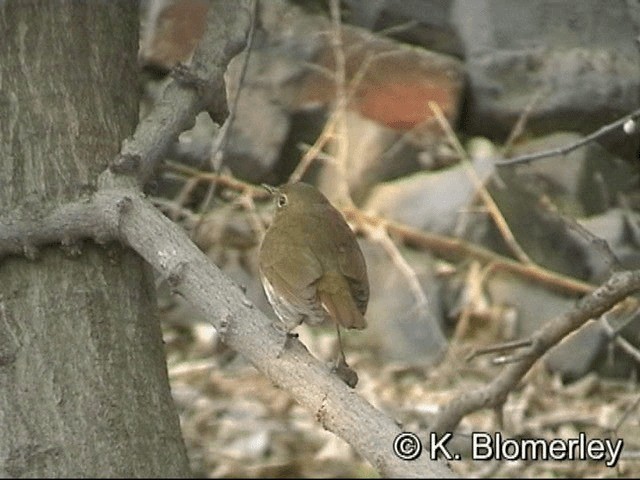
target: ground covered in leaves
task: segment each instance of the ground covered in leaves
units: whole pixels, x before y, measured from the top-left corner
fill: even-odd
[[[316,423],[313,412],[306,411],[294,402],[287,393],[276,388],[250,364],[220,343],[214,330],[208,326],[165,326],[164,333],[172,392],[177,405],[194,475],[212,477],[377,477],[377,472],[346,443]],[[636,381],[604,379],[592,374],[566,386],[539,364],[529,372],[520,388],[511,394],[501,413],[483,410],[466,417],[458,428],[457,437],[449,446],[453,449],[460,438],[472,432],[502,432],[505,437],[565,438],[576,438],[581,431],[589,438],[624,438],[623,459],[613,467],[590,461],[470,461],[468,452],[460,451],[463,460],[450,463],[455,472],[465,476],[496,477],[637,477],[640,473],[640,399]],[[377,351],[358,343],[357,333],[347,335],[347,357],[359,375],[358,393],[401,423],[405,429],[426,437],[428,425],[440,407],[463,393],[485,385],[503,368],[491,364],[491,358],[483,356],[468,362],[464,359],[477,343],[471,339],[452,344],[445,359],[435,366],[384,363]],[[308,330],[302,325],[299,338],[314,355],[327,361],[334,356],[336,348],[333,328]]]

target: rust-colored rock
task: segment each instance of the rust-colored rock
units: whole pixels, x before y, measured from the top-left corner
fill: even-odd
[[[438,104],[449,121],[454,125],[458,117],[464,83],[464,75],[461,62],[451,57],[404,45],[394,41],[375,37],[367,32],[350,27],[344,27],[342,36],[345,55],[345,68],[347,91],[354,80],[358,81],[354,94],[349,103],[350,109],[358,112],[364,117],[396,130],[435,133],[440,132],[428,102],[433,101]],[[303,108],[311,104],[326,104],[335,100],[335,85],[333,79],[313,69],[307,76],[300,91],[297,106]],[[327,72],[335,71],[334,51],[328,36],[327,40],[315,62]]]
[[[147,16],[147,24],[144,32],[140,55],[142,63],[166,70],[170,69],[178,63],[187,63],[191,57],[206,28],[206,19],[209,3],[205,0],[176,0],[162,4],[160,7],[151,6]]]

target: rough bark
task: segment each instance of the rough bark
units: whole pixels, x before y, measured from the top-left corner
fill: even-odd
[[[169,389],[160,329],[155,314],[155,297],[151,274],[143,260],[130,250],[114,245],[107,248],[87,242],[80,249],[53,247],[25,252],[33,259],[10,257],[0,260],[0,476],[180,476],[188,473],[186,453]],[[138,19],[136,2],[37,2],[23,1],[0,2],[0,213],[19,211],[29,216],[76,198],[95,188],[98,175],[119,150],[121,140],[132,133],[137,121],[137,88],[136,65]]]

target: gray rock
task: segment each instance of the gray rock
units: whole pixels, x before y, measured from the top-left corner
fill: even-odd
[[[224,163],[236,177],[252,182],[263,182],[272,183],[268,175],[272,171],[279,160],[282,146],[288,134],[290,125],[289,116],[260,90],[250,89],[243,89],[237,104],[237,121],[233,121],[229,134],[229,140],[224,151]]]
[[[386,359],[412,363],[433,363],[440,360],[446,349],[448,343],[442,330],[443,319],[439,298],[439,285],[434,275],[431,257],[427,253],[401,248],[401,253],[414,270],[428,302],[421,308],[402,273],[391,261],[388,255],[380,246],[368,241],[361,241],[361,246],[366,259],[370,284],[370,299],[366,317],[368,321],[368,327],[363,333],[371,339],[371,343],[379,347]]]
[[[500,168],[499,172],[509,169],[513,169],[530,190],[548,197],[561,212],[574,216],[590,215],[605,211],[616,199],[616,194],[637,188],[638,173],[636,169],[610,154],[597,143],[590,143],[565,155],[558,155],[536,160],[530,163]],[[523,142],[513,147],[513,156],[539,152],[565,147],[583,139],[582,134],[559,132]]]
[[[627,1],[603,2],[596,0],[565,2],[549,0],[480,0],[471,2],[456,0],[453,11],[454,21],[464,44],[470,83],[469,103],[464,124],[468,132],[503,139],[535,95],[542,95],[528,119],[527,128],[538,133],[557,130],[572,130],[587,133],[640,106],[640,56],[634,40],[638,33],[637,8]],[[616,139],[629,145],[629,140],[618,131]]]
[[[350,8],[345,20],[349,23],[374,31],[389,31],[388,35],[403,42],[418,45],[431,50],[452,55],[461,56],[463,49],[459,38],[452,23],[452,9],[453,3],[449,0],[344,0],[344,4]]]
[[[487,280],[487,291],[494,305],[504,305],[514,308],[517,314],[516,338],[524,339],[529,337],[546,323],[572,309],[575,304],[575,299],[565,297],[557,293],[513,275],[502,273],[498,273]],[[549,351],[545,358],[545,363],[550,370],[559,373],[565,380],[574,380],[584,375],[593,369],[595,360],[605,347],[607,340],[600,326],[596,324],[588,324]]]
[[[459,165],[434,172],[420,172],[404,178],[381,184],[375,187],[364,206],[366,211],[430,232],[450,235],[455,233],[457,227],[476,196],[476,187],[469,173],[464,165]],[[475,171],[481,180],[486,180],[493,171],[493,163],[491,159],[480,158],[473,161]]]
[[[292,84],[305,73],[312,58],[321,43],[321,36],[317,33],[329,24],[326,18],[307,14],[301,9],[283,0],[261,2],[253,44],[239,96],[235,118],[231,125],[228,142],[224,149],[225,163],[235,175],[249,181],[276,183],[276,179],[269,175],[279,161],[282,147],[289,133],[290,125],[289,115],[295,95]],[[246,56],[246,52],[233,59],[228,68],[226,79],[230,104],[236,96]]]
[[[626,270],[632,270],[640,268],[640,234],[640,216],[636,212],[619,209],[612,209],[602,214],[578,220],[581,225],[598,238],[604,240],[620,264],[619,268]],[[607,262],[607,256],[592,244],[587,251],[586,260],[591,272],[590,278],[596,282],[604,281],[612,272],[612,268],[617,267]]]
[[[564,381],[573,381],[582,377],[591,371],[596,370],[601,366],[597,360],[606,350],[609,341],[602,325],[595,323],[587,323],[560,344],[551,349],[544,358],[545,364],[551,371],[559,373]]]

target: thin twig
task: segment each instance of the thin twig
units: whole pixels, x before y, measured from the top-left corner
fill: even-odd
[[[241,69],[236,93],[229,109],[229,114],[213,142],[210,157],[210,162],[214,173],[219,174],[223,161],[223,155],[228,142],[231,128],[236,117],[239,100],[247,71],[251,52],[252,51],[258,4],[258,0],[252,0],[250,25],[245,49],[246,53]],[[212,199],[215,194],[217,186],[215,179],[209,183],[207,191],[199,208],[200,213],[207,211],[210,207]],[[196,233],[202,225],[200,222],[195,228]],[[204,215],[200,218],[204,219]]]
[[[438,122],[461,159],[481,198],[506,243],[519,260],[524,263],[532,263],[525,251],[521,248],[510,229],[504,217],[482,181],[479,178],[473,167],[469,161],[468,155],[462,146],[438,104],[429,100],[428,105],[434,114]]]
[[[543,97],[547,90],[547,88],[542,88],[534,95],[521,113],[517,121],[504,144],[502,151],[503,156],[508,156],[515,142],[523,133],[527,122],[534,108]]]
[[[230,129],[236,119],[238,105],[242,88],[244,84],[247,71],[253,46],[256,20],[258,13],[259,0],[252,0],[251,13],[251,21],[245,49],[246,53],[241,69],[238,82],[238,87],[229,110],[229,115],[220,130],[212,145],[210,160],[214,172],[219,174],[222,163],[223,155],[228,142]]]
[[[307,150],[289,178],[289,183],[294,183],[300,180],[304,175],[313,161],[314,161],[327,143],[332,138],[335,126],[335,113],[334,111],[325,124],[322,131],[312,146]]]
[[[621,328],[615,328],[610,324],[608,320],[607,315],[603,315],[600,320],[608,336],[613,340],[614,344],[625,352],[630,356],[637,362],[640,363],[640,351],[633,345],[623,337],[620,334]],[[632,316],[630,320],[636,319]],[[625,324],[623,327],[627,325]]]
[[[392,261],[395,266],[405,278],[410,289],[416,300],[418,310],[422,316],[427,314],[428,299],[421,286],[415,270],[411,267],[402,255],[395,244],[391,239],[383,226],[379,225],[377,227],[369,226],[366,228],[367,232],[367,237],[371,240],[379,244],[385,251]]]
[[[181,164],[170,162],[166,162],[164,168],[169,171],[189,177],[193,177],[197,178],[201,181],[211,182],[215,181],[227,188],[242,193],[248,190],[254,199],[266,199],[270,198],[270,194],[261,187],[256,186],[252,184],[238,179],[230,175],[220,174],[204,171]]]
[[[265,233],[265,228],[263,222],[257,213],[256,208],[250,189],[246,189],[246,191],[236,199],[236,202],[242,206],[249,215],[249,222],[254,234],[258,240],[259,245]]]
[[[169,214],[169,218],[175,221],[177,216],[181,211],[189,199],[194,189],[195,189],[201,180],[197,177],[192,177],[187,179],[183,186],[178,194],[175,199],[175,207],[179,207],[170,210]]]
[[[348,99],[346,89],[346,62],[343,44],[340,5],[340,0],[330,0],[332,27],[331,43],[336,67],[335,72],[336,104],[335,109],[336,115],[335,134],[332,138],[335,142],[335,156],[337,161],[336,165],[338,170],[337,186],[336,190],[339,202],[345,204],[352,204],[347,175],[347,167],[349,148],[349,139],[346,117]]]
[[[559,218],[566,227],[575,232],[592,246],[594,250],[600,253],[603,260],[607,267],[609,274],[622,268],[620,261],[610,247],[607,241],[597,236],[590,231],[573,218],[567,215],[561,214],[556,207],[550,201],[540,202],[550,214]]]
[[[200,216],[196,214],[191,210],[171,200],[161,197],[148,197],[151,203],[160,210],[170,215],[174,215],[177,217],[172,221],[182,220],[186,229],[191,229],[200,220]]]
[[[615,121],[600,128],[594,132],[575,142],[562,147],[525,155],[503,160],[497,160],[495,163],[496,166],[504,166],[525,163],[540,159],[549,157],[565,155],[617,129],[624,127],[624,124],[631,120],[635,120],[640,118],[640,109],[638,109]]]
[[[640,394],[634,401],[624,412],[616,423],[613,429],[613,432],[616,433],[632,412],[633,413],[640,404]]]
[[[465,358],[465,361],[468,362],[479,356],[488,354],[492,353],[501,352],[512,350],[524,347],[529,347],[533,344],[531,339],[525,339],[523,340],[518,340],[506,342],[499,344],[492,345],[475,349]]]
[[[516,363],[521,361],[526,358],[531,356],[533,354],[529,351],[521,352],[509,355],[505,355],[494,358],[491,362],[494,365],[504,365]]]
[[[388,36],[402,32],[410,29],[420,25],[420,22],[415,20],[411,20],[401,24],[395,25],[379,30],[375,31],[376,36]]]
[[[299,181],[328,142],[334,139],[336,135],[336,126],[340,112],[339,108],[334,108],[331,113],[324,126],[322,131],[311,148],[307,149],[305,153],[289,178],[289,182],[292,183]],[[369,68],[374,61],[386,56],[397,54],[396,50],[374,54],[367,52],[356,73],[350,81],[345,93],[344,107],[348,106],[351,100],[356,93]],[[322,76],[330,76],[335,82],[335,74],[324,67],[316,66],[321,69]]]
[[[354,225],[358,229],[362,229],[368,224],[376,225],[380,223],[384,224],[389,234],[395,238],[399,238],[407,244],[427,249],[446,259],[455,260],[473,258],[485,263],[492,265],[493,270],[510,272],[567,294],[576,295],[590,292],[597,286],[549,270],[534,264],[524,264],[481,247],[471,244],[460,239],[422,231],[397,222],[390,221],[375,215],[368,214],[356,208],[344,208],[343,213]]]

